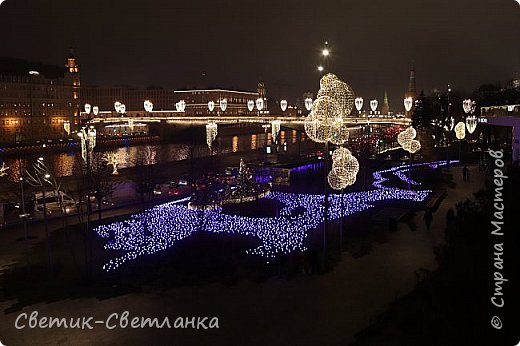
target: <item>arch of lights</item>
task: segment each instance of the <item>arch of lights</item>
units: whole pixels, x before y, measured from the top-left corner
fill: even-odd
[[[306,250],[304,243],[309,230],[316,228],[324,217],[323,195],[300,194],[281,192],[272,192],[267,198],[281,202],[284,206],[277,217],[267,218],[256,218],[222,214],[220,208],[203,211],[204,224],[201,228],[201,211],[188,209],[186,205],[180,204],[186,200],[162,204],[139,214],[134,215],[125,221],[99,226],[95,230],[99,236],[107,240],[104,249],[118,251],[121,255],[110,260],[102,267],[106,271],[111,271],[130,261],[168,249],[176,243],[203,229],[205,232],[218,233],[239,234],[257,238],[262,242],[258,247],[247,250],[248,254],[263,256],[269,260],[280,254]],[[433,169],[449,164],[447,160],[406,166],[399,166],[373,173],[374,181],[372,185],[375,189],[339,195],[332,195],[329,212],[330,218],[335,219],[348,216],[372,207],[375,202],[390,200],[410,200],[416,202],[423,202],[431,190],[408,190],[384,185],[390,174],[407,183],[407,178],[403,173],[408,169],[419,167],[429,167]],[[306,210],[296,216],[292,215],[293,210],[302,207]],[[417,186],[421,183],[413,182]]]

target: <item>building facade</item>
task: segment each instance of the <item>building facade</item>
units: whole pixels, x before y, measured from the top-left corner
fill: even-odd
[[[80,97],[79,90],[80,86],[79,67],[74,56],[71,53],[67,59],[66,68],[32,63],[18,59],[2,58],[0,74],[0,144],[7,145],[48,141],[68,137],[64,129],[64,123],[69,122],[72,127],[79,124],[79,103]]]

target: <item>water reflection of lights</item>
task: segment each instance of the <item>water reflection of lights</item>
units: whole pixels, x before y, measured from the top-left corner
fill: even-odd
[[[238,152],[239,148],[239,141],[238,136],[233,136],[232,139],[232,151],[233,153]]]
[[[248,250],[248,253],[265,257],[269,260],[279,254],[286,254],[294,251],[306,249],[304,243],[309,230],[317,227],[323,218],[323,195],[313,195],[278,192],[272,192],[267,198],[281,202],[284,206],[277,217],[267,218],[255,218],[223,214],[219,208],[202,212],[189,209],[185,206],[174,202],[159,205],[124,221],[101,226],[95,229],[99,236],[106,239],[105,249],[123,252],[122,256],[108,261],[102,268],[107,271],[113,270],[128,261],[164,250],[181,240],[202,229],[206,232],[217,233],[239,234],[254,237],[262,241],[258,247]],[[335,219],[362,211],[372,207],[375,202],[389,200],[408,200],[421,203],[428,195],[431,190],[406,190],[385,186],[384,182],[389,180],[388,173],[394,174],[401,179],[406,179],[405,175],[399,173],[410,166],[400,166],[373,173],[375,190],[356,192],[341,195],[332,195],[329,210],[329,219]],[[444,161],[412,165],[411,167],[427,167],[434,168],[448,164]]]

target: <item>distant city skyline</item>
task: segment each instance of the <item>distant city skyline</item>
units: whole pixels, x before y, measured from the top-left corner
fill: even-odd
[[[259,80],[265,81],[268,99],[287,98],[291,104],[305,92],[316,93],[320,76],[317,66],[323,63],[320,53],[323,43],[327,40],[330,46],[329,69],[351,85],[357,95],[367,100],[375,98],[381,103],[387,90],[391,110],[402,109],[402,99],[407,89],[410,65],[415,63],[417,92],[446,88],[448,83],[455,89],[469,92],[482,83],[507,82],[520,70],[520,47],[513,43],[520,34],[520,9],[514,1],[502,0],[492,2],[481,0],[438,1],[429,3],[400,0],[389,3],[381,0],[367,1],[327,1],[319,3],[304,1],[265,2],[241,1],[216,2],[196,1],[181,4],[156,0],[147,3],[114,1],[109,4],[95,1],[71,5],[64,1],[25,0],[4,2],[0,10],[0,28],[5,34],[0,45],[0,56],[9,56],[56,65],[62,64],[69,46],[73,46],[80,66],[82,85],[127,85],[139,87],[158,85],[166,88],[183,89],[197,87],[215,87],[254,91]]]

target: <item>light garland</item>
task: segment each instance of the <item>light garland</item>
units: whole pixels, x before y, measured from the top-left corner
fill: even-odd
[[[308,136],[315,142],[324,143],[328,141],[331,137],[333,124],[342,114],[337,102],[332,98],[328,96],[319,96],[314,102],[311,112],[304,121],[305,130]]]
[[[106,272],[116,269],[126,262],[167,249],[183,239],[202,229],[206,232],[215,233],[241,234],[259,239],[261,243],[258,247],[248,250],[247,253],[265,257],[269,260],[281,254],[307,250],[304,243],[309,230],[316,228],[322,221],[324,216],[323,195],[315,195],[273,192],[266,198],[278,201],[284,205],[278,217],[266,218],[255,218],[222,214],[221,209],[201,210],[190,210],[187,206],[178,204],[180,201],[163,204],[131,217],[127,220],[97,227],[95,230],[100,237],[108,239],[103,248],[125,253],[109,261],[102,267]],[[332,195],[329,212],[329,216],[332,220],[348,216],[372,207],[375,202],[390,200],[409,200],[422,203],[431,191],[427,190],[418,191],[406,190],[384,186],[383,182],[389,180],[382,176],[387,173],[396,173],[405,169],[403,165],[391,169],[373,172],[375,190],[356,192],[343,195]],[[411,167],[428,166],[432,168],[448,164],[445,160],[431,163],[416,164]],[[296,209],[304,211],[295,214]]]

